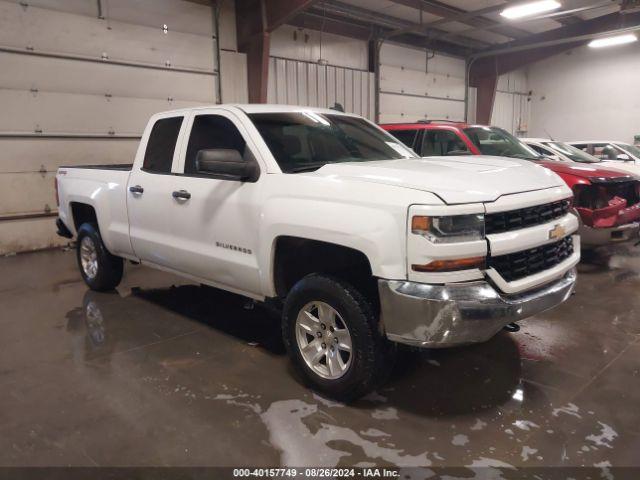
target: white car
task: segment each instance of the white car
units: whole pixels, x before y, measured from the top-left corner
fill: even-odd
[[[537,152],[552,160],[566,162],[573,162],[591,164],[598,164],[592,166],[599,167],[611,168],[633,174],[640,177],[640,163],[636,165],[634,162],[618,160],[605,160],[590,154],[586,151],[568,143],[544,138],[521,138],[522,141]]]
[[[573,291],[580,254],[577,217],[570,212],[572,191],[550,170],[523,160],[478,156],[420,158],[384,130],[361,117],[329,110],[267,105],[219,105],[154,114],[145,129],[133,165],[60,167],[56,177],[59,196],[59,234],[76,238],[78,267],[86,284],[94,290],[115,289],[123,275],[124,258],[282,308],[282,336],[294,364],[313,387],[338,399],[352,399],[375,389],[390,368],[394,342],[423,347],[449,347],[486,341],[509,323],[536,315],[565,301]]]
[[[573,141],[567,143],[593,156],[602,160],[607,167],[612,167],[639,175],[640,173],[640,147],[628,143],[616,141]]]

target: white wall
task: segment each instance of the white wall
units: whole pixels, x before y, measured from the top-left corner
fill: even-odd
[[[216,49],[213,17],[211,7],[181,0],[110,0],[104,3],[103,18],[98,18],[97,2],[84,0],[31,0],[27,3],[14,0],[0,0],[0,161],[0,253],[37,249],[66,242],[56,236],[53,219],[56,209],[53,179],[58,166],[79,164],[128,163],[132,161],[140,135],[149,116],[159,111],[210,103],[217,101]],[[246,67],[243,56],[236,53],[234,6],[231,0],[223,5],[222,47],[227,49],[222,59],[223,79],[223,99],[229,101],[246,98]]]
[[[463,59],[437,54],[428,60],[426,50],[405,47],[385,42],[380,53],[380,122],[385,123],[411,122],[426,118],[460,120],[464,119],[464,91],[465,63]]]
[[[526,137],[528,133],[530,117],[530,103],[528,79],[525,71],[517,71],[500,76],[498,79],[497,89],[492,112],[491,125],[500,127],[515,135]]]
[[[289,26],[282,26],[271,34],[271,45],[267,102],[272,103],[309,106],[314,107],[330,107],[337,103],[341,104],[346,111],[374,119],[374,74],[367,71],[367,43],[363,41],[330,34],[322,34],[322,47],[320,47],[320,33],[316,31],[304,30]],[[317,64],[320,58],[326,61],[327,65]]]
[[[530,136],[546,136],[545,130],[555,138],[562,140],[602,139],[632,142],[634,135],[640,134],[640,42],[630,45],[599,49],[592,49],[585,46],[531,65],[528,69],[529,85],[533,92],[531,111]]]
[[[320,42],[320,32],[285,25],[272,32],[270,38],[270,56],[301,60],[316,63],[321,57],[331,65],[366,70],[368,66],[367,42],[360,40],[345,37],[326,33],[322,33],[322,42]]]

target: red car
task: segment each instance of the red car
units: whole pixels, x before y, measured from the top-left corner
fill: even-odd
[[[583,247],[593,247],[618,242],[638,240],[640,228],[640,182],[635,177],[624,172],[608,168],[599,168],[597,164],[573,163],[553,161],[541,155],[512,135],[500,128],[445,121],[421,121],[416,123],[396,124],[386,124],[380,125],[423,157],[436,156],[480,155],[501,156],[534,161],[558,174],[574,192],[574,206],[580,215],[581,223],[580,233]]]

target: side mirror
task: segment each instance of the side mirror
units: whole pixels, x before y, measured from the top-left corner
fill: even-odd
[[[198,173],[202,174],[222,177],[226,179],[240,181],[256,181],[258,176],[258,169],[256,164],[245,160],[242,156],[239,151],[231,149],[208,149],[198,151],[196,158],[196,169]]]
[[[630,155],[624,154],[618,154],[617,156],[617,160],[623,161],[627,161],[631,160],[629,156]]]

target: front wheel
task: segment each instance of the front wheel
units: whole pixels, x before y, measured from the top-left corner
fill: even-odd
[[[380,331],[378,320],[370,301],[353,286],[337,278],[326,275],[313,274],[305,277],[294,286],[286,299],[283,315],[283,334],[284,342],[296,368],[311,387],[330,397],[343,401],[350,401],[368,393],[384,381],[392,366],[393,348]]]
[[[92,290],[99,291],[105,291],[114,289],[121,281],[123,274],[123,262],[122,258],[117,257],[108,252],[102,241],[97,225],[90,223],[83,223],[78,230],[77,239],[77,259],[79,268],[84,281]]]

